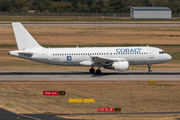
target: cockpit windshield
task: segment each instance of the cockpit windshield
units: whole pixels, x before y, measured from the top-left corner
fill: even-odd
[[[165,52],[164,51],[160,51],[159,54],[165,54]]]

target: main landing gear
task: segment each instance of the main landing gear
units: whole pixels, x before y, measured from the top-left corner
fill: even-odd
[[[89,72],[93,74],[95,73],[95,69],[92,67],[93,68],[89,69]],[[101,71],[99,67],[96,71],[96,74],[101,74]]]
[[[151,74],[152,72],[152,70],[150,70],[151,68],[151,64],[148,64],[148,68],[149,70],[148,73]]]
[[[95,73],[95,69],[92,67],[93,68],[89,69],[89,72],[93,74]]]
[[[96,69],[96,74],[101,74],[101,70],[99,68],[97,71]]]

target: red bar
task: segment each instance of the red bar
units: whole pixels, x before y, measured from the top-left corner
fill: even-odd
[[[113,112],[114,110],[114,108],[98,108],[98,111],[100,112],[104,111],[102,112]]]
[[[55,95],[55,96],[59,95],[59,92],[57,91],[43,91],[43,95]]]

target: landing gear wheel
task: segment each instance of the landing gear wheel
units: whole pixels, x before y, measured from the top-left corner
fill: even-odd
[[[96,70],[96,74],[101,74],[101,70],[97,69],[99,70]]]
[[[149,70],[148,73],[151,74],[152,74],[152,70]]]
[[[89,69],[89,72],[93,74],[95,73],[95,69],[92,67],[93,68]]]
[[[148,70],[149,68],[148,74],[152,74],[152,70],[150,70],[151,68],[151,64],[148,64]]]

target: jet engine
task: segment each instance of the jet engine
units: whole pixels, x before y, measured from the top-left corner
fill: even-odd
[[[112,69],[116,71],[128,71],[129,69],[129,62],[127,61],[121,61],[119,62],[113,62],[113,63],[109,65],[105,65],[104,68],[108,69]]]

